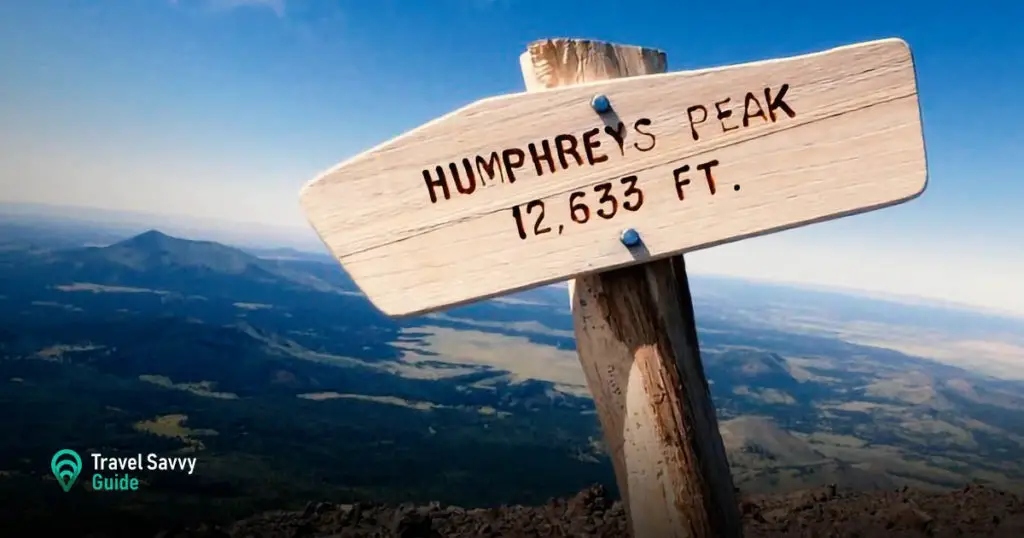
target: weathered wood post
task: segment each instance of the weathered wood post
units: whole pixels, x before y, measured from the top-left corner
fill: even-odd
[[[742,527],[728,463],[699,352],[695,320],[683,257],[679,255],[625,268],[578,277],[568,283],[579,358],[596,407],[635,538],[737,538],[742,536]],[[667,66],[665,53],[651,49],[585,40],[557,39],[534,42],[520,58],[527,91],[624,77],[662,73]]]
[[[597,407],[635,538],[737,538],[742,533],[728,467],[699,354],[692,306],[682,253],[893,205],[916,198],[926,188],[927,172],[913,60],[906,42],[887,38],[795,57],[687,72],[665,73],[665,56],[653,50],[574,40],[535,42],[520,59],[529,92],[479,100],[343,162],[307,184],[301,192],[302,209],[321,238],[377,309],[396,317],[417,315],[568,279],[580,359]]]

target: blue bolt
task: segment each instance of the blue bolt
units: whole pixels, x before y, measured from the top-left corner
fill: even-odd
[[[640,237],[637,231],[631,228],[624,230],[621,234],[620,239],[623,244],[628,247],[634,247],[640,244]]]
[[[591,103],[593,108],[597,113],[602,114],[607,112],[611,109],[611,105],[609,99],[604,95],[598,95],[594,96]]]

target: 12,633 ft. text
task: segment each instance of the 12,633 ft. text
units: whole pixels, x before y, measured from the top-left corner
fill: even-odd
[[[644,203],[644,193],[638,184],[638,177],[630,174],[615,181],[599,183],[591,187],[571,192],[565,200],[564,210],[558,207],[554,210],[555,215],[567,213],[572,224],[585,224],[596,218],[610,220],[625,212],[635,212],[640,210]],[[537,236],[551,233],[562,234],[565,230],[566,224],[557,215],[548,220],[548,208],[543,200],[538,199],[510,208],[519,237],[524,240],[531,236]],[[684,189],[692,183],[688,176],[692,169],[689,165],[685,164],[671,170],[677,196],[680,201],[685,199]],[[695,171],[702,172],[711,195],[715,195],[717,191],[713,168],[720,163],[716,160],[711,160],[694,166]],[[739,184],[733,186],[733,190],[739,191]]]

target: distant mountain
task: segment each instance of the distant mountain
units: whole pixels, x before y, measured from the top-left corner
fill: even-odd
[[[597,481],[607,482],[612,473],[593,445],[595,422],[590,399],[559,392],[551,381],[518,378],[504,369],[471,362],[507,342],[529,351],[530,337],[547,330],[534,314],[551,308],[530,300],[476,304],[447,321],[425,318],[397,321],[380,314],[359,292],[338,264],[307,260],[265,259],[236,248],[149,231],[104,247],[58,249],[12,248],[0,254],[0,413],[8,416],[6,441],[0,442],[0,497],[8,501],[0,510],[5,526],[16,519],[44,527],[73,521],[76,535],[137,517],[147,524],[248,513],[255,507],[292,506],[298,500],[323,497],[341,500],[431,498],[452,502],[488,504],[535,501]],[[179,478],[143,473],[146,489],[126,504],[116,497],[92,494],[84,484],[66,495],[45,478],[54,446],[116,454],[195,451],[201,462],[196,475]],[[515,461],[517,473],[493,477],[496,465]],[[475,340],[459,343],[457,327],[468,327]],[[536,322],[528,327],[508,328],[501,320]]]
[[[722,422],[719,426],[726,450],[733,454],[732,461],[733,465],[741,463],[739,455],[751,456],[749,459],[766,460],[776,465],[803,465],[819,463],[827,459],[824,455],[814,450],[809,444],[777,426],[769,417],[746,416]]]
[[[19,502],[0,507],[0,518],[71,521],[77,526],[101,528],[133,511],[143,519],[224,518],[263,509],[299,507],[308,499],[455,502],[470,505],[539,502],[598,481],[611,485],[613,473],[574,349],[573,325],[565,286],[549,286],[410,319],[394,320],[375,309],[338,264],[279,250],[246,250],[208,241],[191,241],[152,230],[99,247],[60,247],[69,241],[38,243],[10,237],[0,247],[0,411],[11,434],[0,445],[0,492]],[[744,294],[694,283],[701,352],[737,486],[746,491],[778,491],[834,482],[851,487],[956,487],[973,478],[1010,486],[1024,479],[1023,384],[997,380],[890,349],[853,342],[824,328],[809,335],[780,322],[806,327],[828,319],[824,301],[778,290]],[[202,462],[197,474],[177,481],[151,475],[130,506],[117,496],[97,495],[77,486],[69,495],[45,481],[53,449],[65,447],[115,454],[196,450]],[[920,342],[913,330],[903,337]]]
[[[226,244],[262,247],[269,245],[286,245],[296,248],[314,251],[323,249],[322,244],[308,225],[284,226],[262,223],[229,222],[221,220],[85,207],[0,202],[0,233],[7,224],[17,224],[25,235],[31,235],[35,241],[52,244],[59,238],[62,248],[96,244],[109,244],[154,228],[178,237],[207,239]]]
[[[335,259],[326,251],[320,252],[312,252],[285,247],[275,248],[250,248],[243,249],[247,252],[263,259],[292,260],[311,261],[325,263],[337,263]]]
[[[126,287],[203,296],[230,296],[240,300],[267,301],[288,290],[302,291],[359,293],[357,288],[337,265],[330,267],[323,263],[311,262],[284,263],[280,260],[262,259],[240,249],[208,241],[195,241],[176,238],[155,230],[151,230],[108,246],[32,251],[16,257],[16,253],[5,253],[11,260],[7,271],[10,279],[28,283],[54,283],[62,286],[93,285]],[[316,264],[309,268],[303,264]]]
[[[845,487],[861,490],[888,489],[897,485],[884,471],[861,468],[827,456],[816,450],[812,444],[780,428],[769,417],[745,416],[720,422],[720,428],[734,477],[734,482],[742,485],[746,492],[767,492],[788,491],[808,487],[841,484]]]
[[[81,251],[69,251],[60,255],[72,262],[87,262],[116,264],[139,272],[169,269],[189,269],[235,275],[249,274],[267,277],[270,273],[261,260],[241,250],[209,241],[192,241],[172,237],[155,230],[151,230],[107,247],[95,248],[87,248]]]

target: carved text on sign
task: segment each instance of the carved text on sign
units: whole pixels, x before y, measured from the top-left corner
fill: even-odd
[[[644,203],[644,192],[638,185],[638,175],[630,175],[617,180],[599,183],[592,188],[574,191],[567,196],[567,211],[571,221],[576,224],[585,224],[590,221],[593,215],[606,220],[613,219],[619,212],[620,208],[628,212],[638,212]],[[542,235],[554,232],[559,236],[566,231],[566,223],[557,223],[545,222],[546,208],[544,200],[537,199],[512,207],[511,211],[519,237],[525,240],[531,235]],[[676,195],[681,202],[686,199],[686,188],[691,186],[691,180],[686,174],[692,170],[689,164],[682,164],[672,170],[672,179]],[[714,196],[718,189],[712,169],[719,165],[719,160],[713,159],[693,166],[693,169],[701,173],[709,193]],[[740,191],[741,186],[737,183],[732,185],[732,191]]]
[[[459,161],[423,169],[422,175],[431,203],[449,199],[456,194],[471,195],[479,188],[495,182],[513,184],[517,179],[516,172],[530,166],[538,178],[574,167],[594,166],[607,161],[614,152],[603,149],[609,141],[616,146],[621,157],[625,157],[627,145],[642,153],[655,149],[657,141],[652,120],[643,116],[628,124],[620,120],[615,126],[606,125],[603,129],[596,127],[579,134],[558,134],[552,138],[526,144],[525,148],[514,147],[463,158]],[[733,109],[731,96],[707,105],[701,104],[691,105],[685,110],[692,140],[700,140],[699,128],[705,129],[713,117],[723,134],[756,123],[773,123],[778,121],[781,113],[791,118],[797,115],[785,98],[790,84],[782,84],[777,90],[767,87],[761,92],[747,92],[738,108]],[[763,93],[763,105],[758,96]]]

